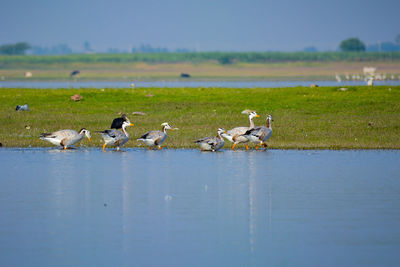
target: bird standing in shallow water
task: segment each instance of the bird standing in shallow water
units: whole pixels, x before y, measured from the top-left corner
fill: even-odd
[[[124,145],[129,139],[129,135],[126,131],[126,127],[130,126],[134,126],[134,124],[126,121],[125,120],[122,124],[122,132],[118,130],[112,129],[107,130],[98,132],[102,135],[102,136],[104,140],[103,151],[105,151],[106,144],[107,145],[111,145],[115,147],[117,147],[117,151],[121,150],[120,149],[120,146]]]
[[[256,144],[256,151],[258,148],[257,144],[258,145],[263,145],[266,149],[268,144],[264,143],[271,137],[272,133],[272,128],[271,123],[273,119],[271,115],[267,115],[266,124],[266,126],[261,126],[250,129],[244,134],[242,135],[245,137],[251,142]]]
[[[158,149],[162,149],[161,145],[165,140],[167,137],[167,130],[174,130],[178,128],[173,129],[167,122],[161,124],[162,128],[162,131],[150,131],[146,133],[136,140],[142,142],[148,146],[149,146],[149,150],[150,149],[155,146],[158,146]]]
[[[221,128],[219,128],[217,132],[218,135],[215,137],[207,137],[200,139],[194,142],[200,145],[201,151],[213,151],[213,152],[217,151],[224,146],[225,142],[221,135],[221,134],[226,133],[225,129]]]
[[[249,127],[237,127],[227,131],[227,133],[223,133],[221,136],[225,138],[229,141],[234,143],[232,147],[232,149],[236,149],[235,148],[238,143],[246,143],[249,141],[246,137],[242,136],[247,130],[254,128],[254,122],[251,120],[255,117],[259,117],[259,115],[254,111],[253,111],[249,113],[249,119],[250,123]],[[246,150],[248,149],[248,145],[246,144]]]
[[[55,145],[57,145],[62,146],[64,150],[68,147],[73,145],[77,143],[83,139],[84,135],[91,141],[91,135],[90,131],[89,131],[84,128],[82,128],[79,132],[72,130],[67,129],[65,130],[60,130],[55,132],[49,133],[43,133],[40,135],[40,139],[43,140],[47,141]]]

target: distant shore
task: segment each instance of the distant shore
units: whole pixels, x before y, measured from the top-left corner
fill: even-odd
[[[5,147],[46,147],[52,145],[37,138],[40,133],[66,129],[74,129],[87,128],[93,132],[93,142],[89,143],[87,139],[82,140],[82,145],[90,147],[101,147],[102,139],[95,131],[109,129],[112,120],[124,112],[136,126],[128,128],[131,137],[125,147],[140,147],[135,138],[148,131],[160,129],[163,122],[167,122],[180,130],[171,132],[164,145],[169,148],[195,148],[194,140],[207,136],[214,136],[219,127],[223,127],[227,130],[237,126],[249,126],[248,117],[240,113],[245,109],[256,110],[261,117],[254,120],[256,125],[265,125],[265,116],[270,113],[274,118],[273,134],[268,143],[270,148],[283,149],[400,149],[400,86],[354,86],[346,88],[330,87],[256,88],[252,89],[212,88],[171,88],[77,89],[20,89],[2,88],[0,102],[0,143]],[[29,104],[29,111],[15,111],[15,106]],[[70,101],[70,95],[79,94],[84,98],[78,102]],[[131,114],[138,111],[145,113],[144,117]],[[229,148],[232,144],[226,141],[225,148]],[[243,145],[238,146],[243,149]]]
[[[132,81],[173,81],[177,80],[188,81],[249,81],[274,81],[335,80],[336,73],[344,80],[360,79],[363,74],[363,67],[377,67],[377,73],[385,75],[387,79],[400,79],[400,53],[315,53],[280,53],[209,53],[175,54],[171,53],[159,54],[108,54],[49,56],[0,56],[0,81]],[[225,58],[233,60],[225,62]]]

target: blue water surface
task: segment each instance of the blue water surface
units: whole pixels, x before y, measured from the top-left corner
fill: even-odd
[[[224,150],[217,153],[202,153],[197,150],[173,150],[151,151],[125,148],[123,152],[117,152],[80,148],[64,151],[54,148],[2,149],[0,155],[0,266],[400,266],[400,151],[381,150],[343,151],[299,151],[295,150],[237,151]]]

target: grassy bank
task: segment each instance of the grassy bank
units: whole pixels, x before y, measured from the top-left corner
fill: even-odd
[[[40,133],[69,128],[78,130],[83,127],[93,131],[107,129],[119,112],[126,113],[136,125],[128,129],[132,139],[125,146],[134,147],[140,145],[134,140],[146,131],[160,128],[160,124],[166,121],[181,130],[170,133],[165,145],[171,148],[184,148],[195,147],[193,140],[206,136],[215,135],[218,127],[230,128],[248,125],[248,118],[240,112],[245,109],[255,109],[262,117],[255,120],[255,125],[264,125],[266,113],[274,116],[273,135],[269,143],[271,148],[296,149],[384,148],[393,149],[400,149],[400,86],[361,87],[349,87],[347,91],[342,91],[335,87],[305,88],[306,87],[288,88],[231,89],[227,88],[168,88],[102,89],[0,89],[0,142],[7,147],[49,146],[51,144],[37,139]],[[100,135],[93,133],[93,142],[89,143],[86,138],[81,145],[101,147],[102,141]],[[16,105],[28,103],[31,110],[27,112],[18,112],[14,110]],[[73,102],[68,97],[77,93],[85,97],[79,102]],[[146,112],[147,116],[134,116],[130,114],[135,111]]]

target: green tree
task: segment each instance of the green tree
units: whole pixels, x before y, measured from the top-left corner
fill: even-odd
[[[340,46],[341,51],[346,52],[362,52],[366,50],[366,47],[364,43],[357,38],[351,38],[344,40],[341,42],[339,48]]]
[[[20,42],[15,44],[11,44],[1,45],[0,48],[0,54],[15,55],[21,55],[25,54],[26,50],[30,49],[31,47],[28,43],[24,42]]]
[[[400,46],[400,34],[398,34],[395,38],[395,43]]]

